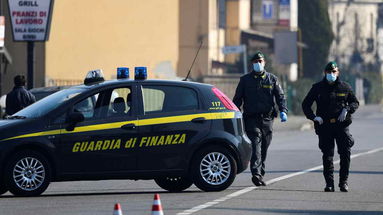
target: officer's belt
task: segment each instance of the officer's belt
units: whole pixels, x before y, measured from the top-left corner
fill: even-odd
[[[245,117],[249,117],[264,118],[270,118],[272,115],[272,113],[253,113],[249,114],[248,113],[244,114]]]
[[[332,124],[336,123],[337,122],[337,118],[329,118],[331,119],[327,119],[325,122]]]

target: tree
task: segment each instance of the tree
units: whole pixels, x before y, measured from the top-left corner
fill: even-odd
[[[299,0],[298,5],[298,25],[300,29],[302,36],[302,41],[309,47],[303,50],[303,76],[307,78],[316,78],[322,75],[323,70],[328,60],[329,50],[334,37],[331,27],[331,23],[329,18],[328,9],[328,0]]]

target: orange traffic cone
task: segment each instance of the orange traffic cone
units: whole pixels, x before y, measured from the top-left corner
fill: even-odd
[[[159,194],[155,194],[154,197],[152,208],[152,213],[150,214],[155,215],[164,215],[162,208],[161,202],[160,200],[160,196]]]
[[[121,207],[119,203],[116,203],[114,207],[113,215],[123,215],[122,212]]]

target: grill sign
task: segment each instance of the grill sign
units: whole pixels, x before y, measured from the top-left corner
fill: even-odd
[[[50,16],[53,3],[53,0],[35,0],[31,1],[25,0],[8,0],[9,10],[11,18],[11,22],[13,31],[13,37],[15,41],[44,41],[48,40],[49,32]]]

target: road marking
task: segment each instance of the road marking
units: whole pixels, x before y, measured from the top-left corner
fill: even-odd
[[[245,188],[215,200],[199,205],[192,208],[176,214],[179,215],[189,215],[197,212],[201,210],[215,205],[222,202],[226,201],[244,194],[254,190],[258,188],[259,187],[255,187],[251,186],[253,187],[247,187]],[[265,182],[268,184],[272,184],[289,178],[301,175],[318,170],[323,168],[323,166],[321,165],[315,167],[298,172],[293,173],[275,178]],[[369,151],[360,153],[353,155],[351,155],[351,159],[366,155],[375,153],[381,151],[383,151],[383,147],[375,149]],[[337,164],[341,161],[339,160],[338,160],[333,163]]]

